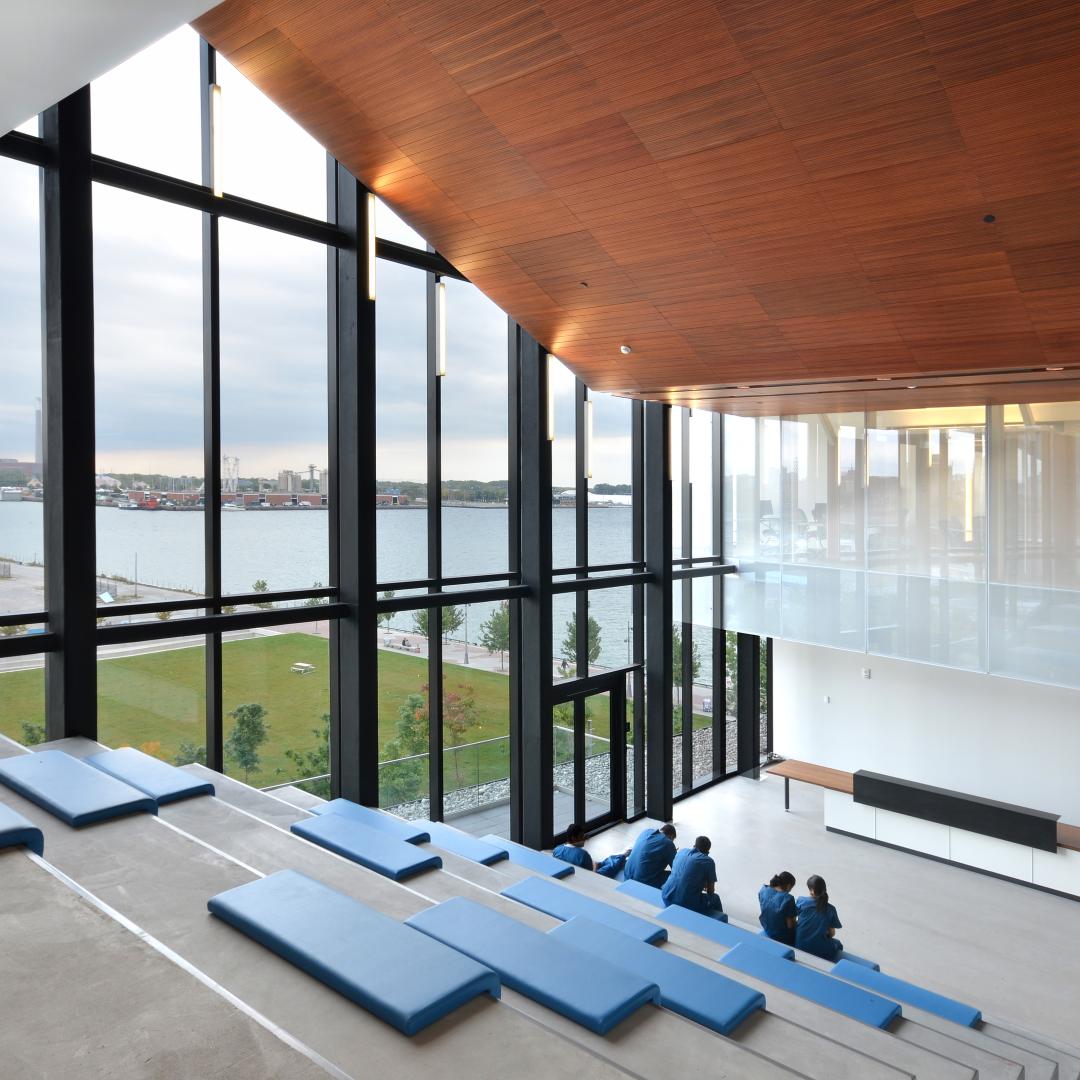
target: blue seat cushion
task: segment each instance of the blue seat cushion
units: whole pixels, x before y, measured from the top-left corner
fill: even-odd
[[[843,949],[841,955],[841,959],[869,969],[873,971],[880,971],[880,965],[876,962],[859,956],[846,950],[848,949]]]
[[[25,845],[39,855],[43,855],[44,844],[42,831],[22,815],[4,804],[0,803],[0,848]]]
[[[327,814],[295,822],[291,827],[292,832],[327,849],[396,881],[402,880],[425,870],[441,868],[442,862],[440,857],[343,815]]]
[[[721,963],[867,1024],[886,1029],[901,1013],[900,1006],[892,1001],[803,964],[788,962],[762,949],[740,944],[721,957]]]
[[[981,1010],[892,976],[866,968],[847,959],[841,959],[832,968],[835,975],[900,1002],[968,1027],[975,1027],[981,1020]]]
[[[422,821],[415,823],[421,826],[428,832],[431,842],[448,851],[475,862],[486,865],[491,865],[508,858],[508,852],[505,845],[495,845],[479,839],[443,822]]]
[[[500,847],[507,851],[510,861],[537,873],[556,878],[568,877],[574,873],[574,866],[547,854],[517,843],[503,839],[493,834],[483,836],[484,841]]]
[[[145,811],[156,814],[157,804],[153,799],[135,788],[61,751],[45,750],[0,760],[0,781],[24,797],[40,806],[69,825],[77,827],[137,812]]]
[[[330,801],[323,805],[312,808],[312,812],[318,815],[341,815],[403,841],[414,844],[428,842],[431,838],[426,831],[410,822],[388,813],[371,807],[364,806],[343,798],[339,798]]]
[[[673,905],[663,909],[656,917],[661,921],[682,928],[730,949],[743,944],[749,944],[765,953],[789,960],[794,957],[794,950],[790,947],[766,937],[760,937],[755,933],[677,905]]]
[[[128,784],[154,799],[159,805],[198,795],[214,795],[215,791],[212,783],[131,747],[125,747],[95,754],[83,759],[90,765]]]
[[[646,1004],[660,1000],[657,984],[556,940],[501,913],[458,896],[412,916],[406,922],[496,971],[505,985],[597,1033],[604,1034]]]
[[[616,886],[616,891],[638,899],[650,904],[659,909],[664,907],[660,889],[632,879],[626,879]]]
[[[662,1006],[724,1035],[730,1034],[751,1014],[765,1007],[766,999],[760,992],[676,954],[636,941],[629,941],[618,930],[582,917],[576,917],[553,928],[549,936],[631,971],[659,987]]]
[[[621,910],[601,901],[579,893],[550,879],[532,876],[521,880],[503,889],[502,895],[564,921],[581,915],[595,922],[602,923],[624,935],[649,944],[667,940],[667,930],[647,920]]]
[[[471,999],[485,993],[500,997],[500,983],[495,972],[428,937],[297,871],[285,870],[211,897],[207,907],[215,915],[407,1035],[413,1035]]]

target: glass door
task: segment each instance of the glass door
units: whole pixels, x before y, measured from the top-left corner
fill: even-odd
[[[589,830],[624,819],[626,810],[626,671],[619,670],[583,679],[571,680],[555,685],[552,711],[553,739],[553,828],[556,841],[574,821]]]

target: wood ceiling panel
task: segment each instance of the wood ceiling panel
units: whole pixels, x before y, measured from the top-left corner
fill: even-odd
[[[509,313],[597,388],[734,410],[811,411],[831,401],[856,407],[909,391],[882,378],[918,379],[918,401],[1000,399],[1007,393],[1077,393],[1080,355],[1080,6],[1073,0],[614,0],[228,0],[196,23],[200,32]],[[1067,369],[1046,387],[1047,367]]]

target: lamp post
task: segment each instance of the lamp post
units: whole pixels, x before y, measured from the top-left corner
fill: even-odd
[[[466,604],[464,627],[465,627],[464,663],[465,665],[469,665],[469,644],[468,621],[468,605]]]

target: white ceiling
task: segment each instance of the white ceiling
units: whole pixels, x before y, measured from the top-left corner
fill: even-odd
[[[5,133],[117,65],[175,28],[192,20],[217,4],[206,0],[0,0],[0,133]]]

